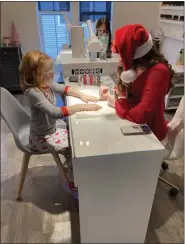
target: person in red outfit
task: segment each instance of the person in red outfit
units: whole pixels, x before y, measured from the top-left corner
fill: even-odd
[[[138,124],[142,124],[146,123],[161,142],[164,139],[168,131],[168,127],[164,117],[165,103],[165,96],[168,92],[171,86],[171,81],[173,77],[174,73],[171,66],[161,53],[160,54],[153,44],[151,36],[143,26],[139,24],[131,24],[133,25],[128,25],[116,30],[112,48],[113,52],[119,53],[124,71],[121,74],[120,78],[121,86],[118,84],[118,90],[115,94],[114,106],[118,116],[122,118],[127,119]],[[109,93],[109,89],[104,87],[101,93],[105,95],[106,92]],[[108,93],[108,100],[110,96]],[[123,96],[124,94],[128,95]]]

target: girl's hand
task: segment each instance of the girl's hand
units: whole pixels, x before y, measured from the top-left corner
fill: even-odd
[[[109,105],[110,106],[114,108],[115,106],[115,99],[114,95],[112,95],[108,92],[107,96],[107,100]]]
[[[86,103],[91,102],[98,102],[99,100],[99,98],[93,96],[89,96],[85,94],[81,94],[79,98],[84,102]]]
[[[87,111],[97,111],[101,109],[102,107],[96,104],[75,104],[77,105],[68,106],[67,108],[69,115],[72,115],[78,112]]]
[[[107,95],[109,91],[109,87],[103,86],[102,85],[99,89],[99,93],[101,101],[102,100],[107,100]]]
[[[85,107],[83,111],[99,111],[102,107],[100,105],[94,104],[85,104]]]

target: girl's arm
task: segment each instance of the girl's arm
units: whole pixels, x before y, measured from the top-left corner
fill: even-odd
[[[41,91],[37,91],[33,88],[27,92],[27,97],[29,104],[40,109],[42,111],[49,115],[51,117],[56,119],[60,119],[67,116],[71,115],[77,112],[88,111],[97,111],[101,109],[101,108],[99,105],[95,104],[78,104],[70,106],[67,106],[57,107],[50,102],[48,100],[45,96]]]
[[[85,94],[80,92],[80,91],[74,89],[69,86],[66,86],[62,84],[59,84],[55,82],[54,81],[51,85],[51,89],[55,92],[60,93],[62,95],[66,95],[75,97],[80,99],[84,102],[86,103],[91,102],[97,102],[99,99],[97,97],[89,96]]]

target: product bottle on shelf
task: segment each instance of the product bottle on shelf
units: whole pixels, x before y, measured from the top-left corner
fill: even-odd
[[[181,65],[184,65],[184,49],[181,49]]]
[[[182,48],[179,53],[178,53],[176,65],[182,65],[182,57],[184,54],[184,52]],[[183,59],[184,61],[184,58]]]

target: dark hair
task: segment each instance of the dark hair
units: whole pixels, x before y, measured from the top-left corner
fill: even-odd
[[[109,34],[109,42],[108,49],[111,49],[111,40],[112,36],[111,32],[110,21],[109,22],[108,18],[104,17],[102,18],[101,18],[97,21],[96,28],[97,32],[96,30],[96,36],[98,36],[98,31],[97,29],[101,27],[103,25],[105,25],[106,29]]]
[[[152,67],[158,63],[162,63],[166,64],[169,68],[170,74],[170,79],[169,90],[173,85],[172,81],[175,76],[175,72],[172,68],[172,67],[168,62],[164,55],[160,53],[158,49],[154,46],[153,46],[151,50],[144,56],[138,59],[134,59],[133,64],[133,69],[135,69],[139,67],[143,68],[148,69]]]
[[[144,56],[138,59],[134,59],[133,64],[133,69],[136,70],[137,68],[141,68],[148,69],[160,62],[165,64],[169,67],[170,75],[170,82],[168,90],[173,86],[173,85],[172,81],[175,76],[176,75],[174,69],[173,71],[172,67],[165,58],[154,45],[151,50]],[[118,90],[122,93],[124,92],[127,98],[130,99],[132,96],[130,92],[131,90],[131,82],[130,84],[124,83],[119,77],[118,82]],[[117,68],[117,72],[120,77],[121,74],[124,70],[122,66],[118,66]]]
[[[124,70],[122,66],[118,66],[117,69],[117,73],[119,77],[118,78],[118,82],[117,84],[118,90],[121,94],[124,93],[127,99],[130,99],[132,96],[130,92],[131,87],[131,83],[129,84],[123,82],[120,78],[121,74]]]

